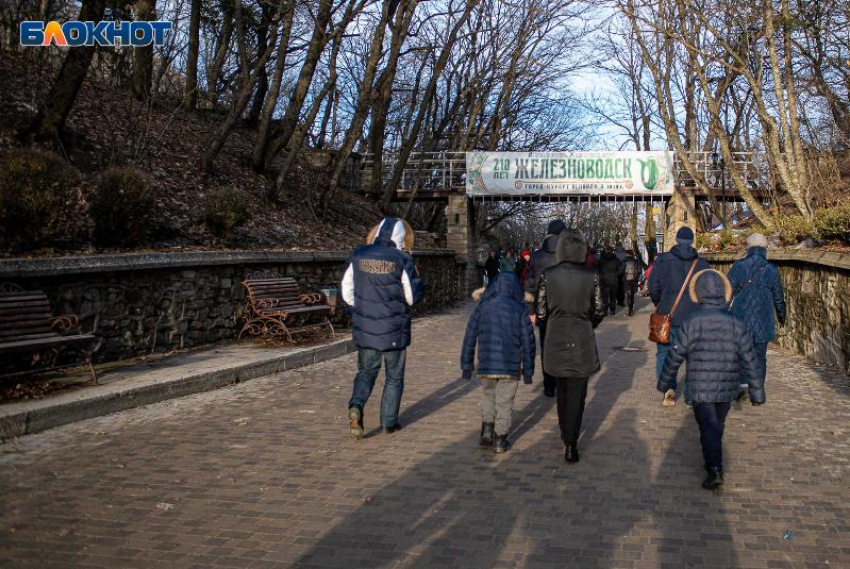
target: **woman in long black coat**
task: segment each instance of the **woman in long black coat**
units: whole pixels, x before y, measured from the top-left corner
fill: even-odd
[[[566,446],[565,458],[567,462],[579,462],[577,446],[584,409],[589,377],[599,370],[600,366],[594,329],[601,321],[605,313],[605,302],[598,296],[598,272],[585,266],[587,250],[586,240],[580,230],[568,229],[561,233],[556,248],[556,259],[558,264],[545,270],[540,282],[537,310],[538,318],[547,322],[543,367],[546,372],[557,379],[557,407],[562,438]]]

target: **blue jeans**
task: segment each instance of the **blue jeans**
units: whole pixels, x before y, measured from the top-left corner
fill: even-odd
[[[404,385],[404,374],[406,358],[406,350],[389,351],[383,352],[371,349],[361,348],[358,352],[358,372],[355,377],[352,396],[349,402],[349,408],[358,407],[362,411],[370,396],[381,367],[382,359],[385,363],[385,382],[382,397],[380,412],[380,422],[383,427],[391,427],[397,424],[400,406]]]
[[[722,470],[722,438],[724,431],[726,417],[731,407],[731,403],[704,403],[694,402],[693,407],[694,415],[700,430],[700,439],[704,461],[706,469],[713,468]]]
[[[754,343],[754,345],[759,365],[759,370],[760,378],[763,386],[766,378],[766,355],[769,343],[764,343]],[[742,388],[748,387],[749,382],[747,376],[742,376],[739,382]]]
[[[656,367],[656,378],[660,380],[665,362],[666,361],[667,353],[675,343],[679,326],[671,326],[670,333],[670,342],[667,344],[657,344]]]

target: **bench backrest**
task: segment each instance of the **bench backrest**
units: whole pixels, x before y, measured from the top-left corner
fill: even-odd
[[[275,299],[279,300],[281,304],[294,306],[303,304],[300,300],[300,290],[297,282],[294,278],[288,277],[282,277],[278,278],[265,278],[247,279],[242,283],[246,288],[250,298],[253,301],[264,299]]]
[[[49,300],[43,291],[26,291],[24,292],[0,292],[0,343],[49,337],[57,335],[52,328],[52,318]]]

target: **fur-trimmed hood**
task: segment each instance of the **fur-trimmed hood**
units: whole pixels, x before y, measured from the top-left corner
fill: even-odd
[[[721,306],[727,305],[732,299],[732,287],[730,282],[724,274],[712,269],[705,269],[695,274],[689,286],[689,292],[691,300],[702,305]]]
[[[412,228],[408,222],[404,220],[391,217],[386,217],[367,234],[366,241],[367,245],[380,242],[392,243],[399,249],[410,253],[414,245],[414,233]]]
[[[568,262],[578,264],[585,264],[587,255],[587,246],[586,239],[582,233],[576,229],[565,229],[559,236],[555,252],[557,263]]]
[[[475,290],[472,294],[472,299],[477,302],[481,300],[486,300],[491,299],[497,296],[508,296],[519,302],[523,302],[523,291],[519,280],[515,274],[508,272],[504,272],[497,275],[487,286]]]

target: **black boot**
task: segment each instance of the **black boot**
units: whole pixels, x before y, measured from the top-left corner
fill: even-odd
[[[708,475],[704,481],[703,480],[702,487],[705,489],[712,490],[717,488],[723,484],[723,474],[722,469],[718,468],[707,468]]]
[[[566,462],[571,463],[575,463],[579,462],[580,458],[579,454],[577,450],[577,446],[573,445],[567,445],[565,453],[565,458]]]
[[[362,410],[356,406],[352,406],[349,410],[349,416],[348,414],[349,421],[350,433],[354,439],[358,440],[362,438],[364,434]]]
[[[630,317],[634,315],[634,309],[633,307],[629,307],[628,316]]]
[[[397,431],[401,430],[402,426],[399,422],[397,422],[393,425],[389,426],[382,426],[382,433],[385,434],[391,434]]]
[[[507,435],[495,435],[493,442],[493,451],[496,453],[503,453],[508,451],[511,446],[507,438]]]
[[[490,422],[483,422],[481,427],[480,446],[488,448],[492,446],[493,442],[494,432],[494,423]]]

